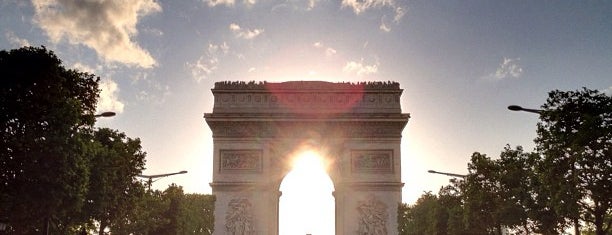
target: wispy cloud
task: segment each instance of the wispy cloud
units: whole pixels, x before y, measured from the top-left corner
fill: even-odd
[[[168,85],[164,85],[160,83],[153,80],[147,80],[147,86],[148,86],[147,90],[143,90],[139,91],[136,95],[136,100],[143,101],[149,103],[162,104],[166,102],[166,98],[172,94]]]
[[[220,56],[228,54],[229,50],[228,44],[224,42],[221,44],[216,45],[214,44],[209,44],[206,52],[201,56],[198,59],[195,63],[188,63],[187,65],[191,70],[192,75],[194,79],[198,82],[206,78],[216,70],[219,63],[219,58]]]
[[[235,0],[204,0],[205,4],[206,2],[209,7],[214,7],[218,5],[224,5],[230,7],[234,5],[235,4]]]
[[[219,5],[225,6],[228,7],[232,7],[236,5],[236,1],[234,0],[202,0],[210,7],[215,7]],[[250,7],[256,4],[257,2],[257,0],[243,0],[242,3],[248,7]]]
[[[378,62],[369,65],[364,63],[362,58],[359,62],[355,61],[351,61],[347,62],[343,68],[343,72],[356,74],[358,76],[368,75],[377,73],[378,71],[378,66],[379,66]]]
[[[603,90],[602,93],[603,93],[609,96],[612,96],[612,86],[608,87],[608,88]]]
[[[76,63],[72,65],[73,68],[81,72],[92,73],[90,74],[95,74],[96,70],[93,68],[85,64],[83,64],[79,62]]]
[[[393,17],[393,23],[397,24],[405,14],[405,8],[398,4],[396,0],[342,0],[342,7],[347,7],[352,9],[354,13],[358,15],[364,12],[375,8],[379,9],[384,8],[392,11]],[[391,32],[390,23],[386,19],[388,15],[383,15],[381,18],[381,22],[379,26],[379,29],[385,32]]]
[[[495,72],[491,73],[486,76],[484,76],[484,79],[490,80],[494,80],[495,81],[510,78],[518,78],[523,74],[523,70],[518,62],[521,59],[517,58],[513,59],[504,57],[502,62],[499,65]]]
[[[381,23],[380,24],[379,29],[385,32],[390,32],[391,30],[392,29],[388,26],[388,22],[386,22],[384,15],[381,19]]]
[[[5,37],[9,42],[12,46],[19,47],[23,47],[30,46],[30,44],[28,40],[19,37],[13,32],[10,31],[5,33]]]
[[[229,29],[233,32],[236,37],[246,39],[248,40],[253,39],[263,33],[265,31],[262,29],[252,29],[254,30],[240,28],[242,27],[237,24],[234,23],[230,24]]]
[[[97,108],[97,112],[103,112],[110,111],[118,113],[122,113],[124,109],[124,102],[120,101],[118,96],[119,90],[117,83],[110,79],[102,79],[99,84],[100,92],[100,96],[98,100]]]
[[[51,0],[32,0],[35,11],[34,22],[44,30],[52,42],[56,43],[65,38],[70,44],[83,44],[95,50],[101,58],[109,62],[116,62],[148,68],[156,64],[155,59],[145,50],[132,40],[138,33],[136,27],[139,18],[162,10],[160,5],[152,0],[110,1],[73,1]]]
[[[397,22],[402,18],[405,13],[405,9],[396,2],[396,0],[342,0],[342,7],[347,7],[352,8],[355,14],[360,14],[370,9],[377,8],[391,8],[394,12],[394,21]]]
[[[319,42],[315,42],[313,45],[315,48],[324,50],[326,57],[331,57],[338,53],[337,52],[334,48],[328,47],[326,47],[323,43]]]

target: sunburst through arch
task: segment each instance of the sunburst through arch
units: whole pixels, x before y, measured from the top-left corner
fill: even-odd
[[[334,199],[332,194],[334,190],[333,182],[327,172],[328,165],[325,159],[318,152],[311,150],[304,150],[297,154],[291,162],[292,169],[283,179],[280,186],[281,195],[279,203],[279,234],[330,234],[334,234],[335,218]]]

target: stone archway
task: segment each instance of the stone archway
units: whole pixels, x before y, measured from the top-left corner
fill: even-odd
[[[290,169],[291,156],[304,149],[312,149],[320,153],[331,163],[328,173],[335,187],[336,234],[397,234],[397,207],[401,200],[401,134],[410,116],[401,112],[400,98],[402,91],[396,82],[338,83],[307,81],[277,83],[256,82],[217,82],[212,90],[214,97],[213,112],[203,115],[213,134],[213,181],[210,185],[217,199],[215,205],[215,234],[278,234],[278,210],[280,182]]]

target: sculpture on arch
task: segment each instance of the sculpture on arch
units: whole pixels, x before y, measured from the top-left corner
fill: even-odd
[[[357,207],[360,217],[359,228],[357,233],[360,235],[387,235],[386,222],[387,224],[387,206],[376,198],[374,195],[370,195],[368,199],[359,202],[359,206]]]
[[[225,219],[226,221],[225,227],[230,234],[235,235],[248,235],[253,234],[252,215],[251,208],[251,204],[248,199],[242,198],[237,198],[230,201],[228,206],[229,208]]]

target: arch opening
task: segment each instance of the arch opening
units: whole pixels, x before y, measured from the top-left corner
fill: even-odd
[[[279,233],[284,235],[303,234],[331,235],[335,234],[335,201],[333,196],[334,186],[332,181],[327,172],[327,165],[324,158],[315,151],[306,150],[297,155],[292,162],[292,169],[283,179],[280,185],[280,190],[282,194],[279,201]]]

